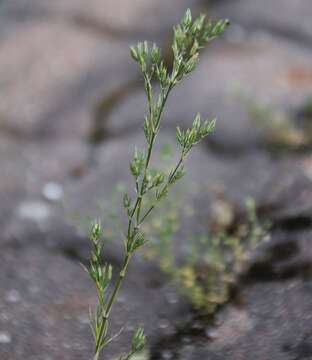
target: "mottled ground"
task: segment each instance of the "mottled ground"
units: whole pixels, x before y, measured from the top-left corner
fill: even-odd
[[[97,215],[96,201],[109,198],[118,180],[127,180],[130,149],[143,142],[140,127],[145,103],[139,73],[128,55],[128,45],[140,39],[153,39],[167,49],[171,28],[189,6],[196,12],[202,10],[214,17],[228,17],[233,23],[224,37],[211,45],[204,53],[198,70],[178,88],[169,101],[163,128],[164,143],[173,141],[175,123],[188,124],[196,111],[219,118],[216,134],[202,146],[196,149],[189,163],[188,181],[208,188],[223,188],[225,197],[240,207],[247,194],[254,196],[265,217],[272,221],[272,240],[262,248],[240,285],[240,305],[231,302],[219,310],[214,327],[194,321],[192,312],[155,264],[136,258],[131,266],[128,279],[119,298],[118,311],[113,313],[113,329],[125,326],[121,339],[111,346],[106,359],[128,348],[130,332],[139,324],[144,325],[148,334],[151,359],[306,360],[312,358],[312,160],[310,134],[302,128],[302,119],[308,117],[304,105],[312,94],[312,0],[170,0],[88,0],[1,0],[0,5],[0,353],[0,360],[89,360],[92,344],[88,321],[88,307],[96,301],[92,285],[78,263],[88,258],[88,240],[73,227],[75,213]],[[273,109],[266,117],[282,114],[290,117],[298,136],[283,142],[255,122],[254,105]],[[105,256],[116,266],[120,263],[119,243],[109,246]],[[204,219],[213,200],[209,195],[197,203]]]

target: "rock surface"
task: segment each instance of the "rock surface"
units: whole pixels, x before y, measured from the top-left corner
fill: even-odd
[[[174,243],[181,258],[188,239],[199,227],[206,230],[215,198],[220,195],[241,209],[247,194],[255,198],[261,216],[272,223],[271,240],[256,251],[249,269],[241,278],[235,296],[219,310],[213,322],[194,314],[174,286],[155,264],[138,257],[134,259],[112,320],[112,330],[117,331],[125,325],[124,334],[108,349],[107,360],[128,349],[132,330],[143,324],[149,337],[150,359],[306,360],[312,357],[311,306],[312,277],[311,216],[312,190],[311,147],[307,146],[304,153],[287,147],[276,153],[267,129],[255,121],[255,109],[264,109],[269,121],[281,112],[291,118],[296,130],[301,128],[294,114],[301,113],[303,104],[312,97],[311,36],[312,6],[309,0],[268,0],[170,1],[140,0],[90,1],[87,6],[83,0],[28,1],[6,0],[0,2],[0,295],[0,360],[77,360],[90,358],[92,347],[87,308],[95,302],[95,293],[91,283],[78,263],[87,261],[89,254],[88,239],[74,226],[86,218],[102,216],[97,203],[109,204],[119,181],[132,188],[127,176],[130,153],[135,145],[143,145],[143,135],[138,131],[146,108],[139,71],[128,55],[128,43],[147,38],[168,47],[169,29],[189,5],[196,12],[203,10],[214,16],[229,17],[233,24],[225,36],[202,54],[200,67],[170,98],[157,151],[174,141],[176,123],[188,126],[197,110],[207,117],[218,117],[217,131],[204,145],[196,148],[187,165],[188,175],[182,187],[189,190],[187,202],[196,208],[198,217],[184,221]],[[117,269],[120,264],[121,243],[113,242],[107,245],[106,259]]]

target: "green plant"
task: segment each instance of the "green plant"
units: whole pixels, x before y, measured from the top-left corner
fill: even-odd
[[[264,240],[268,238],[268,225],[260,223],[257,215],[255,201],[251,198],[246,199],[245,215],[238,220],[234,206],[226,201],[217,201],[212,205],[221,208],[222,214],[218,213],[208,228],[196,235],[177,232],[181,224],[181,219],[185,219],[185,205],[181,205],[179,201],[181,196],[167,198],[165,205],[166,211],[173,216],[164,216],[164,209],[158,213],[150,223],[146,225],[149,235],[155,240],[145,253],[148,258],[157,261],[161,270],[170,276],[177,286],[179,292],[189,301],[193,308],[209,315],[213,314],[219,306],[228,301],[231,290],[237,283],[239,277],[247,267],[253,250]],[[187,237],[187,246],[184,252],[182,261],[177,254],[173,241],[174,235]],[[193,218],[198,217],[195,211]],[[205,192],[200,191],[202,197]]]
[[[246,201],[246,215],[245,219],[237,224],[233,224],[228,228],[219,227],[193,239],[191,243],[191,254],[187,256],[182,264],[172,263],[168,270],[173,278],[177,283],[182,294],[188,299],[195,309],[211,315],[216,311],[217,307],[227,302],[229,298],[231,290],[237,283],[239,277],[247,267],[252,252],[261,241],[268,238],[267,229],[267,225],[261,225],[257,217],[255,203],[253,199],[249,198]]]
[[[252,120],[254,120],[257,126],[263,130],[266,136],[268,142],[271,146],[287,149],[291,149],[296,150],[304,147],[311,143],[311,126],[303,126],[301,127],[297,125],[293,115],[284,111],[275,109],[272,107],[263,105],[251,100],[246,100],[247,104],[247,109]]]
[[[103,247],[102,234],[103,230],[100,221],[93,222],[90,232],[90,239],[92,246],[92,253],[89,267],[86,269],[95,285],[98,297],[98,303],[97,308],[91,316],[91,325],[95,343],[93,360],[98,360],[102,351],[117,335],[109,336],[109,323],[111,311],[128,268],[132,255],[145,244],[146,240],[142,229],[142,225],[158,203],[165,198],[171,188],[184,174],[184,162],[192,147],[212,132],[215,126],[215,120],[201,122],[200,114],[196,115],[192,127],[185,130],[177,128],[176,136],[180,151],[180,158],[168,175],[161,171],[152,169],[150,165],[154,144],[159,131],[164,108],[170,92],[183,78],[194,70],[198,62],[200,50],[210,41],[223,33],[229,23],[226,19],[215,22],[206,21],[204,14],[193,20],[189,9],[188,10],[179,24],[175,27],[172,46],[173,56],[172,71],[168,70],[163,61],[160,50],[155,44],[151,45],[145,41],[130,49],[132,58],[138,63],[143,74],[145,91],[147,99],[148,110],[144,123],[144,133],[146,141],[146,149],[142,151],[136,149],[130,165],[131,173],[134,179],[136,192],[132,201],[130,194],[125,193],[123,197],[123,203],[128,219],[128,224],[124,238],[124,258],[122,266],[116,281],[112,285],[112,266],[108,264],[102,265],[102,253]],[[138,329],[133,336],[131,349],[127,355],[120,356],[120,360],[129,359],[144,347],[145,337],[143,329]],[[153,80],[157,82],[159,86],[158,94],[154,94],[152,84]],[[145,201],[146,197],[152,194],[153,203],[147,207]]]

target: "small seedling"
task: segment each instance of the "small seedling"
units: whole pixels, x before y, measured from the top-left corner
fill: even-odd
[[[201,121],[201,116],[197,113],[191,127],[184,130],[177,126],[176,137],[180,153],[179,159],[168,174],[160,170],[151,169],[150,165],[156,138],[159,132],[163,113],[167,100],[173,88],[195,69],[199,59],[199,53],[207,43],[222,34],[228,25],[228,20],[221,20],[214,22],[205,20],[205,15],[201,15],[193,20],[189,9],[185,15],[179,24],[175,26],[172,46],[173,56],[172,71],[168,70],[162,57],[160,48],[155,44],[150,44],[145,41],[131,47],[130,52],[133,59],[139,66],[143,75],[148,110],[144,122],[144,133],[146,141],[146,146],[144,150],[135,149],[133,158],[130,164],[130,171],[134,180],[135,188],[135,194],[124,193],[123,200],[123,205],[126,212],[128,224],[124,236],[124,256],[123,263],[116,281],[112,281],[113,270],[111,264],[104,264],[102,259],[103,243],[102,237],[103,229],[99,220],[93,223],[90,230],[90,238],[92,249],[90,264],[87,270],[96,287],[98,298],[98,304],[96,310],[91,313],[91,325],[94,338],[94,360],[98,360],[101,353],[116,336],[110,334],[109,324],[112,309],[117,297],[132,257],[146,242],[142,226],[159,202],[165,198],[170,190],[185,174],[184,164],[187,157],[194,146],[214,131],[215,120],[209,120]],[[120,360],[130,359],[133,355],[142,350],[145,344],[145,337],[143,329],[139,328],[133,335],[131,348],[128,354],[120,356]],[[152,204],[147,207],[145,200],[148,196],[153,199]],[[154,93],[154,82],[157,83],[158,92]]]

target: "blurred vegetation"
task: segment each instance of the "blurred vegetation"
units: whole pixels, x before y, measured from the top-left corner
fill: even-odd
[[[257,217],[255,201],[249,197],[246,201],[246,211],[245,216],[238,223],[234,223],[235,216],[232,212],[233,208],[230,204],[224,201],[219,201],[217,206],[222,207],[224,211],[212,226],[203,233],[189,238],[182,243],[187,243],[187,247],[181,261],[174,245],[173,238],[177,233],[183,218],[181,211],[185,211],[185,208],[180,202],[180,196],[169,198],[165,204],[167,213],[160,211],[148,229],[153,236],[153,242],[146,253],[147,257],[157,261],[161,270],[168,274],[176,283],[180,292],[192,305],[195,309],[208,314],[213,314],[219,305],[226,303],[229,299],[231,291],[238,281],[240,276],[247,267],[253,251],[261,241],[268,238],[267,230],[269,225],[261,225]],[[186,211],[190,213],[190,208]],[[195,212],[192,216],[196,216]]]
[[[252,100],[247,101],[247,108],[250,115],[258,127],[264,130],[266,138],[269,144],[276,148],[279,148],[287,150],[298,151],[304,150],[312,146],[312,96],[309,96],[302,106],[297,112],[293,112],[284,110],[280,110],[268,105],[264,105]]]
[[[141,228],[150,242],[144,253],[144,257],[157,263],[162,271],[167,274],[176,286],[181,295],[186,298],[195,309],[207,314],[213,314],[218,306],[228,302],[232,289],[237,285],[240,276],[247,268],[254,250],[260,242],[268,238],[268,224],[261,224],[257,216],[255,201],[251,198],[247,198],[243,212],[236,209],[234,205],[223,199],[217,199],[212,203],[210,211],[210,221],[208,221],[208,214],[200,214],[201,218],[207,215],[207,223],[201,224],[199,234],[187,234],[183,228],[183,222],[198,221],[199,215],[194,209],[189,199],[194,191],[203,194],[201,190],[189,184],[187,187],[182,185],[171,195],[170,195],[155,209],[153,218],[148,218]],[[118,184],[112,195],[111,200],[101,206],[105,214],[106,223],[103,229],[106,239],[111,241],[118,237],[120,226],[117,215],[118,201],[125,188],[123,184]],[[171,145],[164,145],[160,152],[160,158],[164,164],[164,168],[169,170],[173,155],[173,151]],[[147,199],[146,207],[152,199]]]

